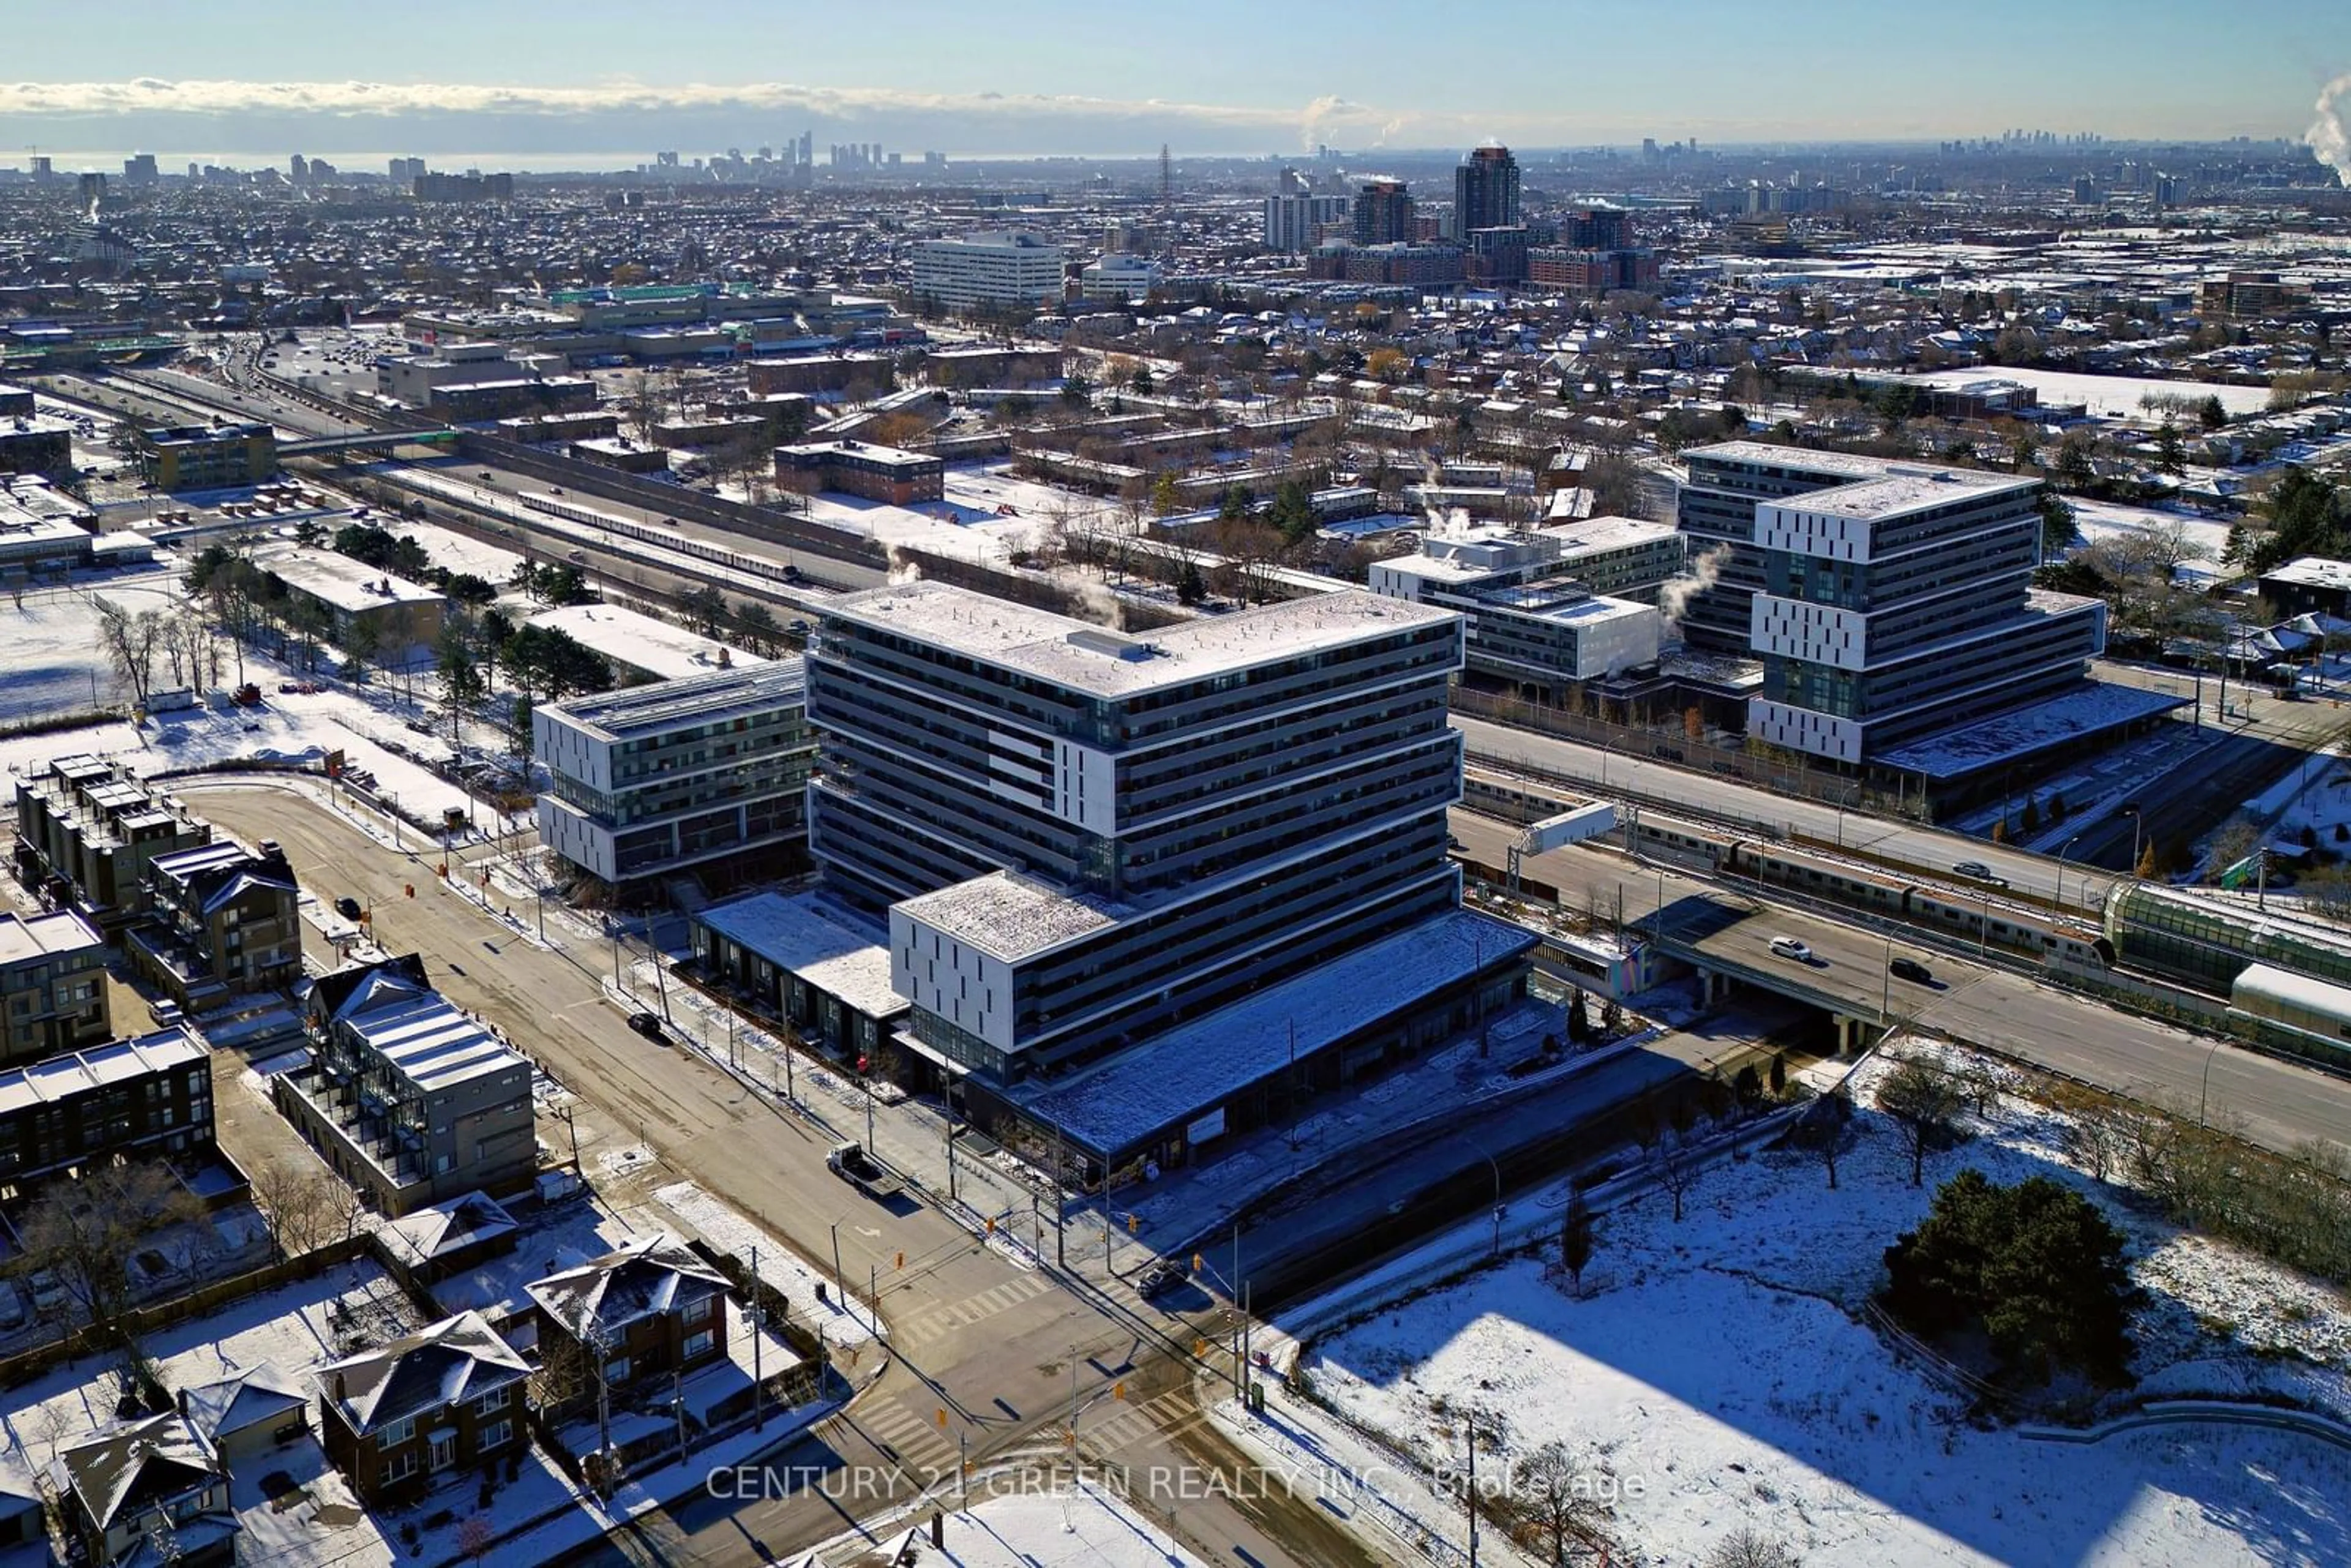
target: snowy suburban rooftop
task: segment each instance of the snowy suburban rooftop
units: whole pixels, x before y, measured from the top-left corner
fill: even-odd
[[[1583,551],[1610,549],[1662,539],[1678,532],[1673,525],[1613,515],[1602,515],[1541,528],[1539,531],[1543,537],[1558,541],[1570,555]]]
[[[360,1036],[421,1091],[429,1093],[488,1074],[526,1066],[522,1058],[497,1040],[485,1026],[434,992],[370,1011],[352,1020]]]
[[[883,1019],[911,1005],[892,988],[886,932],[869,925],[847,908],[818,892],[789,894],[764,891],[706,908],[694,915],[697,923],[864,1015]]]
[[[528,617],[528,623],[548,630],[560,630],[582,645],[611,659],[666,680],[702,674],[721,668],[722,656],[734,667],[758,665],[768,661],[692,631],[620,606],[598,603],[551,609]]]
[[[1363,1030],[1434,993],[1535,944],[1537,936],[1468,910],[1453,910],[1162,1034],[1072,1078],[1016,1086],[1010,1092],[1026,1108],[1108,1159],[1214,1106],[1300,1058]]]
[[[1130,635],[1050,612],[1002,601],[942,583],[918,580],[848,595],[827,609],[828,616],[930,643],[1036,678],[1105,697],[1128,696],[1372,637],[1458,620],[1453,612],[1353,590],[1280,603]]]
[[[438,602],[444,597],[436,591],[326,549],[314,550],[278,542],[255,551],[254,564],[283,581],[343,612],[361,612],[385,604]]]
[[[1071,892],[1018,873],[997,872],[902,902],[892,908],[951,938],[1008,963],[1017,963],[1114,925],[1135,913],[1129,906]]]
[[[2262,574],[2264,578],[2292,584],[2317,587],[2340,591],[2351,589],[2351,563],[2321,557],[2302,557]]]

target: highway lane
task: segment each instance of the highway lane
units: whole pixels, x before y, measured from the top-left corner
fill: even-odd
[[[1185,1318],[1141,1304],[1123,1282],[1098,1279],[1075,1290],[986,1244],[925,1205],[870,1203],[824,1168],[831,1134],[778,1110],[697,1056],[643,1041],[600,993],[610,949],[592,939],[579,955],[536,947],[438,880],[429,860],[375,842],[304,791],[193,778],[175,785],[200,815],[249,841],[273,838],[284,847],[303,886],[326,898],[350,894],[370,904],[378,941],[391,952],[422,951],[434,982],[453,1000],[495,1021],[576,1093],[582,1162],[594,1173],[600,1154],[643,1140],[657,1153],[661,1169],[640,1181],[691,1177],[824,1267],[837,1235],[844,1274],[880,1280],[882,1312],[897,1343],[892,1364],[872,1387],[794,1447],[806,1461],[868,1479],[867,1511],[950,1469],[965,1450],[977,1462],[1030,1454],[1059,1442],[1054,1416],[1067,1407],[1071,1347],[1080,1348],[1081,1401],[1116,1381],[1115,1367],[1184,1362],[1195,1329]],[[805,1489],[745,1504],[695,1500],[643,1517],[626,1537],[584,1555],[590,1560],[721,1565],[763,1561],[747,1542],[754,1538],[782,1553],[836,1535],[848,1522],[821,1491]],[[1378,1562],[1307,1503],[1283,1509],[1186,1505],[1183,1528],[1228,1563],[1236,1547],[1265,1563],[1374,1565]],[[541,1139],[562,1145],[561,1124],[542,1122]]]
[[[1886,932],[1771,903],[1766,894],[1761,909],[1725,925],[1704,943],[1741,967],[1779,977],[1792,988],[1841,1000],[1857,1016],[1876,1019],[1887,1006],[1894,1016],[2144,1102],[2232,1122],[2252,1144],[2286,1153],[2320,1139],[2351,1146],[2351,1082],[2112,1008],[2010,970],[1975,963],[1936,944],[1893,938],[1892,954],[1917,957],[1929,967],[1937,984],[1926,988],[1888,977]],[[1582,896],[1562,900],[1570,906],[1612,911],[1619,902],[1636,928],[1657,907],[1660,886],[1670,925],[1696,901],[1726,899],[1726,889],[1678,869],[1635,865],[1614,852],[1572,846],[1528,858],[1527,875]],[[1452,829],[1467,852],[1484,862],[1516,834],[1516,828],[1456,810]],[[1811,946],[1818,961],[1808,966],[1769,953],[1769,939],[1775,935],[1795,936]],[[1728,898],[1744,906],[1755,903],[1755,891],[1742,883]]]
[[[1457,714],[1450,722],[1467,737],[1472,760],[1530,763],[1537,769],[1585,781],[1604,798],[1614,792],[1811,838],[1822,842],[1885,857],[1949,881],[1954,864],[1985,863],[2018,891],[2057,901],[2062,877],[2064,904],[2096,913],[2114,879],[2085,866],[2074,858],[2058,859],[1930,828],[1841,810],[1828,803],[1782,797],[1736,780],[1692,772],[1664,764]]]

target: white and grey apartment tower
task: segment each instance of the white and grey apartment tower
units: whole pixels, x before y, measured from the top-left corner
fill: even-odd
[[[1845,764],[1866,764],[1886,751],[2060,695],[2087,679],[2087,661],[2104,650],[2105,622],[2102,601],[2036,591],[2030,580],[2039,558],[2040,481],[1986,473],[1786,451],[1762,444],[1731,443],[1690,453],[1694,487],[1684,496],[1687,528],[1693,500],[1708,508],[1752,490],[1780,493],[1746,502],[1750,521],[1735,547],[1742,580],[1710,608],[1745,601],[1745,645],[1764,663],[1763,690],[1749,703],[1749,737]],[[1788,483],[1826,471],[1842,482],[1788,492]]]
[[[1458,799],[1462,742],[1447,725],[1447,685],[1463,661],[1462,620],[1451,612],[1350,591],[1130,636],[938,583],[918,582],[850,595],[831,607],[808,660],[809,715],[820,736],[820,763],[809,789],[811,851],[830,885],[869,908],[888,907],[893,986],[914,1004],[914,1037],[944,1058],[1008,1083],[1091,1061],[1458,905],[1458,873],[1447,858],[1446,810]]]

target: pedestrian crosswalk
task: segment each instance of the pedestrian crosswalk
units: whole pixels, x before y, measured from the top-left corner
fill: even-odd
[[[953,1475],[960,1458],[955,1433],[937,1425],[935,1414],[921,1414],[897,1401],[854,1406],[841,1417],[895,1458],[897,1462],[925,1486],[939,1478]]]
[[[1042,1273],[1028,1273],[954,1301],[932,1306],[893,1323],[893,1337],[901,1349],[917,1347],[1050,1291],[1055,1283]]]
[[[1081,1416],[1079,1429],[1081,1448],[1094,1455],[1115,1455],[1155,1432],[1172,1437],[1191,1429],[1204,1418],[1187,1389],[1176,1388],[1138,1404],[1123,1406],[1109,1414]]]

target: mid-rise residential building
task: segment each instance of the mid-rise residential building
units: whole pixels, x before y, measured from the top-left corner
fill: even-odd
[[[724,858],[740,861],[797,848],[805,839],[804,792],[816,746],[806,718],[803,668],[797,659],[758,664],[540,706],[533,713],[534,754],[550,769],[551,787],[538,797],[538,815],[543,844],[569,864],[609,884],[622,886]]]
[[[1745,654],[1750,647],[1752,596],[1765,588],[1764,557],[1752,547],[1758,505],[1881,476],[1886,465],[1880,458],[1736,440],[1683,452],[1687,477],[1679,493],[1677,517],[1701,583],[1687,599],[1677,626],[1687,644],[1710,650]]]
[[[72,423],[56,415],[37,413],[29,407],[18,413],[0,412],[0,475],[14,474],[39,475],[69,473],[73,466],[71,448]]]
[[[211,827],[192,815],[177,796],[158,793],[121,767],[96,757],[75,755],[52,758],[44,770],[21,776],[16,782],[16,873],[21,883],[42,890],[53,904],[72,904],[103,930],[116,930],[144,911],[146,870],[155,856],[210,842]]]
[[[1295,254],[1310,251],[1322,242],[1325,228],[1347,224],[1351,215],[1351,198],[1342,195],[1290,192],[1270,196],[1264,199],[1263,245],[1269,250]]]
[[[941,309],[970,311],[1044,308],[1060,302],[1063,295],[1063,259],[1061,247],[1029,231],[1004,230],[921,241],[913,248],[911,292],[915,300]]]
[[[1084,299],[1133,301],[1145,299],[1162,286],[1163,275],[1159,263],[1148,257],[1124,254],[1107,255],[1082,269],[1080,278],[1080,294]]]
[[[11,912],[0,912],[0,1061],[26,1061],[99,1044],[112,1037],[105,979],[107,947],[99,931],[76,912],[62,910],[28,918]]]
[[[1618,588],[1654,599],[1660,585],[1681,568],[1681,539],[1671,528],[1610,517],[1535,530],[1483,528],[1429,534],[1420,552],[1372,564],[1368,585],[1385,596],[1456,610],[1467,617],[1466,668],[1512,684],[1554,702],[1581,684],[1657,662],[1663,624],[1655,604],[1610,595]]]
[[[308,998],[308,1061],[270,1079],[274,1102],[294,1125],[372,1207],[392,1216],[478,1188],[493,1194],[519,1189],[534,1176],[537,1157],[529,1063],[486,1026],[444,999],[427,984],[422,961],[413,955],[352,967],[319,977]]]
[[[137,967],[193,1012],[237,994],[289,987],[301,977],[300,923],[296,876],[278,844],[265,841],[256,852],[232,840],[221,840],[156,857],[146,869],[146,906],[151,918],[129,930],[125,944]]]
[[[1764,664],[1763,692],[1749,700],[1748,737],[1851,765],[1865,764],[1893,749],[2081,687],[2105,639],[2104,601],[2042,592],[2031,585],[2040,554],[2040,480],[1901,464],[1878,464],[1870,474],[1752,503],[1750,538],[1735,547],[1753,563],[1747,643]],[[1791,465],[1783,449],[1746,442],[1694,453],[1693,477],[1702,462],[1717,484],[1751,471],[1767,488],[1785,486]]]
[[[74,1169],[141,1156],[189,1157],[209,1155],[216,1146],[209,1048],[176,1027],[60,1054],[0,1072],[0,1186],[28,1195],[37,1183]]]
[[[778,484],[811,492],[835,491],[900,507],[944,498],[944,461],[936,455],[849,439],[777,447],[773,455]]]
[[[1474,232],[1484,229],[1517,228],[1520,221],[1520,170],[1515,159],[1506,146],[1490,141],[1473,150],[1454,171],[1454,207],[1449,221],[1450,236],[1465,245]]]
[[[322,1412],[320,1445],[362,1500],[374,1507],[421,1496],[449,1473],[475,1470],[484,1461],[501,1459],[527,1442],[526,1392],[532,1367],[475,1312],[464,1312],[381,1345],[324,1364],[314,1374]]]
[[[1416,238],[1416,204],[1404,180],[1380,177],[1362,183],[1353,204],[1353,241],[1359,246],[1412,243]]]
[[[1531,287],[1596,297],[1618,290],[1653,288],[1659,277],[1655,255],[1647,250],[1616,249],[1583,249],[1562,246],[1537,246],[1526,251],[1525,278]]]
[[[238,487],[264,482],[277,469],[275,429],[266,422],[217,426],[142,427],[135,432],[134,445],[142,477],[163,492]]]
[[[1450,612],[1351,590],[1133,636],[936,583],[914,582],[849,596],[833,605],[810,658],[810,715],[823,741],[810,789],[811,842],[828,881],[846,897],[888,912],[893,988],[913,1004],[899,1040],[958,1080],[975,1114],[1054,1129],[1105,1162],[1150,1147],[1170,1158],[1222,1130],[1228,1104],[1276,1066],[1247,1053],[1196,1062],[1157,1037],[1248,997],[1298,1008],[1298,1059],[1316,1059],[1352,1030],[1434,1005],[1431,991],[1519,983],[1513,943],[1473,928],[1454,955],[1458,873],[1445,857],[1445,812],[1459,793],[1460,738],[1446,725],[1446,690],[1462,658],[1461,621]],[[1412,932],[1446,963],[1442,977],[1362,988],[1353,1002],[1384,998],[1372,1020],[1288,998],[1288,982]],[[1098,1072],[1159,1073],[1159,1091],[1107,1122],[1054,1097],[1083,1076],[1095,1109],[1117,1096]]]

